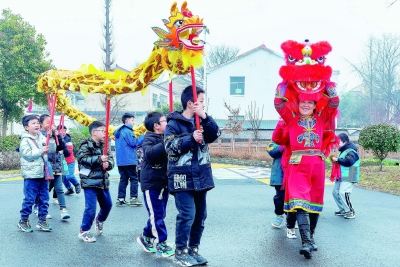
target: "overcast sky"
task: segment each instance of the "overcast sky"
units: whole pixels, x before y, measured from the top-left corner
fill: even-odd
[[[328,40],[334,49],[328,57],[327,64],[340,71],[339,86],[355,87],[358,83],[353,74],[349,74],[351,69],[343,58],[356,62],[360,59],[367,39],[371,34],[379,36],[383,33],[400,34],[400,1],[388,9],[388,0],[283,0],[247,0],[243,1],[219,0],[188,0],[188,7],[192,12],[204,18],[204,23],[210,28],[210,33],[207,37],[207,50],[212,46],[224,44],[239,47],[241,54],[262,44],[281,54],[280,44],[289,39],[300,41],[308,39],[312,42]],[[10,8],[13,13],[18,13],[40,33],[44,35],[48,43],[47,50],[57,68],[74,70],[84,63],[91,63],[100,68],[103,54],[99,47],[102,40],[102,23],[104,19],[104,0],[70,0],[66,1],[50,0],[0,0],[0,9]],[[131,69],[138,63],[145,61],[151,52],[154,42],[158,38],[150,27],[157,26],[164,29],[162,19],[168,19],[170,7],[173,1],[159,0],[140,1],[130,0],[114,0],[112,6],[112,14],[114,29],[115,55],[117,64],[127,69]],[[183,1],[178,1],[179,8]]]

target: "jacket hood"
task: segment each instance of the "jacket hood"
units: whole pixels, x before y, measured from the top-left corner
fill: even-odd
[[[356,145],[350,142],[348,143],[347,143],[340,148],[339,150],[340,152],[344,151],[348,149],[353,149],[358,152],[358,149]]]
[[[174,112],[169,115],[168,114],[167,120],[167,124],[171,119],[175,120],[179,120],[191,123],[193,122],[189,119],[188,119],[182,115],[183,113],[183,111],[176,111]],[[194,117],[193,118],[194,120]]]
[[[148,130],[145,134],[145,137],[158,138],[162,138],[163,140],[164,136],[163,134],[159,134],[149,131]]]
[[[121,134],[122,129],[125,127],[131,130],[133,129],[133,125],[129,124],[124,124],[115,131],[114,132],[114,136],[117,138],[119,138]]]
[[[24,138],[31,138],[35,140],[40,140],[40,138],[42,135],[43,134],[39,131],[38,135],[35,136],[30,134],[27,132],[25,132],[21,134],[21,141]]]
[[[71,142],[71,138],[69,134],[66,134],[64,138],[63,138],[66,143]]]

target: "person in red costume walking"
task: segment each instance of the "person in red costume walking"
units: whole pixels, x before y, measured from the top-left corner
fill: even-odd
[[[318,250],[313,239],[318,220],[323,208],[323,203],[325,176],[325,168],[324,159],[329,153],[332,146],[336,141],[334,133],[336,112],[339,102],[334,83],[330,82],[332,70],[329,66],[324,65],[325,55],[331,51],[331,46],[326,42],[311,44],[307,40],[303,43],[298,43],[294,41],[287,41],[281,46],[285,53],[286,65],[281,67],[280,72],[283,82],[278,85],[274,102],[275,108],[284,121],[288,129],[289,147],[291,154],[284,182],[285,188],[284,212],[296,212],[302,243],[300,252],[305,258],[310,259],[313,251]]]

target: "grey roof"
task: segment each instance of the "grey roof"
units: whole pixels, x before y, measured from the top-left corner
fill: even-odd
[[[283,59],[283,56],[280,54],[266,47],[265,44],[263,44],[255,48],[237,56],[229,61],[213,67],[208,70],[211,72],[221,67],[231,63],[249,55],[257,51],[262,50],[270,53],[278,57]]]

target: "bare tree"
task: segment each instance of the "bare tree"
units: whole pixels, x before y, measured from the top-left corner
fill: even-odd
[[[101,45],[101,49],[105,54],[103,58],[103,71],[112,71],[115,62],[115,58],[113,54],[115,48],[113,38],[113,30],[111,16],[111,8],[112,0],[104,0],[105,20],[102,26],[103,28],[103,33],[104,41]],[[118,113],[124,109],[128,104],[128,97],[125,95],[120,95],[118,96],[111,96],[111,100],[110,104],[111,108],[110,113],[110,123],[111,125],[115,123],[118,124],[120,123],[120,117]],[[106,107],[107,96],[100,96],[100,101],[103,106]]]
[[[259,131],[263,116],[263,112],[264,106],[263,104],[261,111],[261,117],[260,114],[260,110],[259,106],[257,109],[256,105],[256,101],[254,101],[254,105],[253,107],[253,102],[250,103],[250,106],[248,106],[248,110],[245,115],[246,121],[247,119],[250,123],[253,134],[255,139],[259,139]]]
[[[212,47],[209,54],[207,56],[207,67],[210,68],[223,64],[235,58],[240,50],[240,48],[223,44],[224,45],[220,45]]]
[[[110,125],[116,125],[121,124],[121,117],[120,112],[124,110],[125,108],[129,103],[129,99],[124,95],[120,95],[118,96],[113,96],[110,101]],[[100,101],[103,106],[106,106],[106,97],[102,97],[101,96]],[[97,119],[104,121],[105,119],[105,115],[103,116],[99,116]]]
[[[379,38],[371,36],[366,47],[364,58],[362,58],[359,64],[353,64],[348,61],[355,71],[363,81],[364,86],[368,97],[366,98],[368,109],[364,112],[370,112],[371,124],[390,122],[397,122],[400,114],[400,40],[399,36],[389,35],[384,34]]]
[[[242,124],[243,126],[244,121],[243,117],[240,114],[240,106],[236,108],[233,108],[233,107],[229,105],[224,101],[224,107],[228,110],[229,114],[228,115],[228,121],[225,125],[225,127],[224,131],[229,134],[232,134],[232,145],[233,143],[232,149],[233,153],[235,150],[234,141],[236,136],[241,132],[243,131]]]
[[[396,3],[398,1],[396,0],[391,0],[393,1],[388,1],[388,7],[390,7]]]
[[[112,36],[112,22],[110,18],[111,6],[111,4],[112,0],[105,0],[105,21],[103,25],[104,30],[103,31],[104,43],[100,45],[102,50],[105,54],[105,55],[103,59],[103,68],[105,71],[109,71],[113,68],[112,67],[115,62],[115,58],[112,54],[114,50],[114,44]]]
[[[214,67],[218,65],[226,63],[236,57],[240,49],[240,48],[232,46],[222,45],[219,45],[212,47],[207,55],[205,64],[206,64],[207,69]],[[203,82],[205,73],[204,72],[204,67],[200,67],[195,69],[196,83],[198,86],[204,88]],[[187,74],[182,76],[188,85],[192,85],[191,78],[191,74]]]

